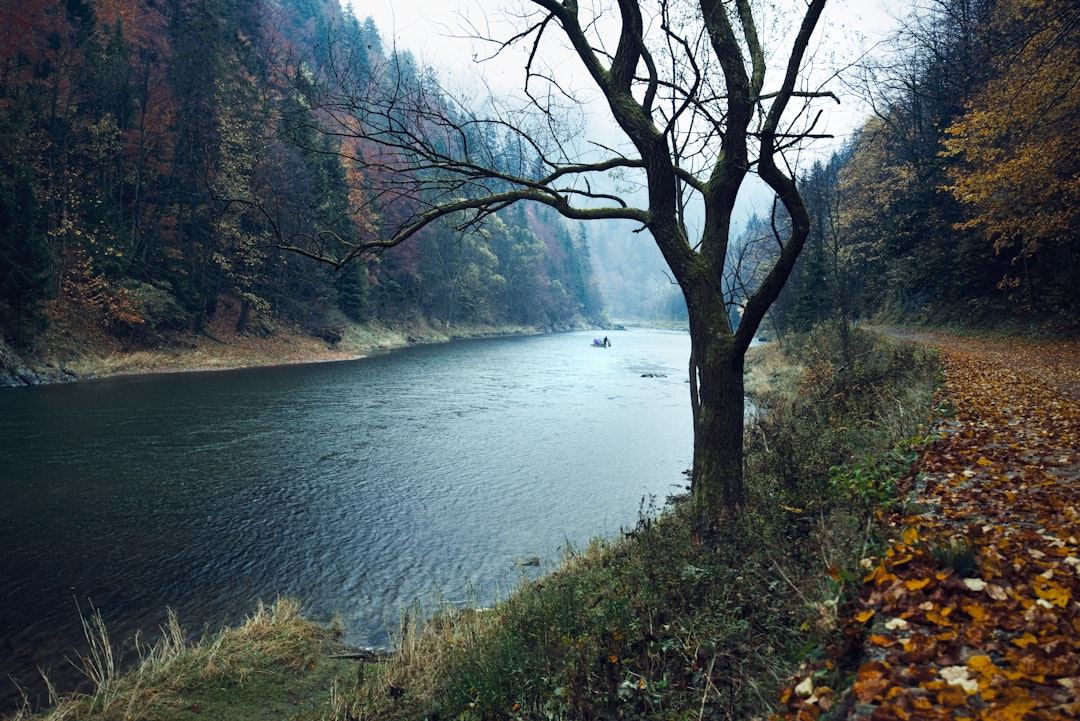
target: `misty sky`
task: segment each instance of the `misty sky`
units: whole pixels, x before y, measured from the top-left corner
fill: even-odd
[[[500,94],[513,94],[521,87],[524,56],[520,54],[496,61],[476,63],[470,61],[490,56],[493,45],[478,42],[473,36],[486,34],[498,38],[508,37],[515,26],[506,19],[506,14],[528,4],[521,0],[445,0],[433,3],[429,0],[351,0],[358,19],[373,18],[387,45],[412,52],[422,64],[437,68],[447,85],[468,87],[473,81],[468,78],[479,74]],[[909,0],[829,0],[818,34],[820,40],[815,67],[821,72],[831,72],[835,63],[852,62],[895,29],[899,19],[911,11]],[[833,82],[828,88],[841,97],[841,106],[826,107],[828,130],[840,139],[849,135],[870,112],[854,95],[847,93],[841,83]],[[828,60],[830,54],[835,54],[835,60]]]

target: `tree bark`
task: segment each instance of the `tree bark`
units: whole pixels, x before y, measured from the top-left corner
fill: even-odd
[[[690,314],[690,331],[693,356],[697,358],[696,377],[691,379],[692,388],[696,385],[698,408],[695,420],[694,463],[692,472],[691,497],[699,531],[708,532],[723,515],[731,517],[740,514],[746,502],[743,478],[744,390],[744,349],[739,348],[728,326],[726,307],[721,296],[712,299],[696,298]]]

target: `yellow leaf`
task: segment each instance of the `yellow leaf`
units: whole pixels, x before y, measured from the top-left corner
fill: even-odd
[[[914,544],[919,538],[918,531],[915,527],[910,527],[903,532],[902,537],[903,543],[910,546]]]
[[[1021,648],[1038,643],[1038,639],[1034,635],[1028,632],[1021,636],[1012,640],[1013,644]]]
[[[929,584],[930,580],[929,578],[922,578],[920,579],[911,579],[904,582],[905,587],[910,591],[913,591],[921,589],[925,587]]]
[[[962,610],[970,616],[975,622],[980,623],[987,619],[988,614],[985,607],[977,603],[972,603],[968,604],[962,605]]]
[[[1020,721],[1028,717],[1028,713],[1035,708],[1036,702],[1028,690],[1020,687],[1011,687],[1004,690],[1003,695],[1009,700],[1003,705],[994,710],[993,718],[1002,721]]]
[[[1061,608],[1065,608],[1071,599],[1071,591],[1067,588],[1051,582],[1043,581],[1038,583],[1034,586],[1034,590],[1037,596],[1050,604],[1055,605]]]
[[[966,666],[984,678],[990,679],[1001,672],[988,655],[982,654],[980,655],[974,655],[969,658]]]
[[[895,580],[897,577],[893,574],[888,572],[883,565],[879,565],[874,568],[873,572],[864,578],[864,583],[875,583],[875,585],[880,585],[887,582]]]
[[[993,465],[993,462],[984,457],[980,457],[976,462],[979,466],[988,466]]]
[[[855,620],[860,623],[864,623],[871,619],[875,614],[875,609],[867,609],[860,612],[855,615]]]
[[[954,624],[947,618],[954,609],[951,607],[946,607],[939,610],[935,609],[927,611],[926,616],[929,621],[941,626],[953,626]]]

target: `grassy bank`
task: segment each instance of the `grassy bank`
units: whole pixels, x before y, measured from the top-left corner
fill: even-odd
[[[228,719],[242,721],[261,719],[325,718],[334,684],[344,677],[355,678],[356,661],[348,657],[350,650],[338,641],[339,632],[316,625],[302,616],[299,602],[280,600],[271,606],[261,605],[240,624],[192,641],[173,613],[156,641],[143,644],[137,638],[134,650],[114,647],[99,616],[84,618],[87,642],[85,655],[75,661],[95,689],[89,694],[53,695],[53,708],[34,714],[28,706],[10,716],[11,721],[82,719]]]
[[[407,613],[396,638],[397,652],[386,659],[342,659],[332,632],[304,621],[293,603],[260,610],[247,624],[191,645],[174,629],[128,673],[89,673],[99,688],[95,695],[61,700],[48,718],[231,719],[676,719],[764,717],[775,707],[778,687],[804,664],[827,655],[832,659],[820,684],[842,689],[850,670],[835,624],[861,560],[877,541],[871,519],[874,508],[895,496],[894,480],[905,471],[929,414],[936,373],[935,359],[911,346],[861,335],[844,353],[827,339],[789,343],[784,356],[776,345],[755,349],[750,382],[760,414],[748,423],[747,481],[751,498],[746,515],[709,538],[696,536],[678,500],[661,512],[644,512],[637,526],[621,536],[569,551],[557,571],[524,585],[501,604],[486,610],[447,608],[430,619]]]
[[[432,620],[414,619],[401,630],[400,653],[389,662],[368,668],[365,682],[338,697],[334,718],[379,719],[675,719],[763,717],[775,707],[778,687],[805,662],[836,652],[838,615],[851,590],[844,580],[858,577],[858,563],[877,541],[871,519],[875,507],[895,496],[894,481],[910,463],[929,416],[937,369],[933,357],[908,346],[861,336],[845,355],[826,341],[803,341],[782,364],[775,347],[754,351],[771,357],[757,361],[756,405],[767,410],[750,424],[747,463],[751,498],[746,516],[707,540],[696,536],[680,502],[658,516],[647,515],[624,537],[594,543],[567,556],[559,571],[526,586],[503,604],[483,612],[450,610]],[[836,663],[830,685],[842,688],[850,668]]]
[[[219,310],[199,332],[172,332],[152,342],[127,343],[65,306],[50,309],[48,326],[39,333],[31,347],[15,349],[0,345],[0,376],[7,365],[25,367],[38,383],[145,373],[216,370],[255,366],[321,362],[352,359],[417,343],[429,343],[481,336],[534,334],[542,331],[532,327],[471,325],[449,328],[418,318],[403,318],[392,325],[378,321],[357,323],[342,319],[333,328],[315,331],[264,318],[241,333],[235,328],[240,305],[223,297]]]

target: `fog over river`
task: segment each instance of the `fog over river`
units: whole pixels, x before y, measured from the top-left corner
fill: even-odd
[[[0,519],[5,536],[0,555],[0,713],[9,712],[18,697],[10,676],[34,691],[40,666],[59,679],[72,678],[68,662],[82,638],[78,609],[99,608],[115,643],[128,645],[136,630],[153,635],[172,607],[188,631],[214,630],[251,612],[259,599],[295,596],[317,620],[339,614],[351,643],[382,647],[401,612],[418,600],[486,604],[510,591],[525,570],[514,562],[539,556],[543,573],[566,549],[635,525],[641,507],[683,490],[692,455],[692,432],[686,372],[690,341],[685,333],[629,329],[610,333],[612,348],[592,348],[593,332],[472,340],[414,347],[355,361],[216,372],[121,377],[48,387],[0,389]]]

